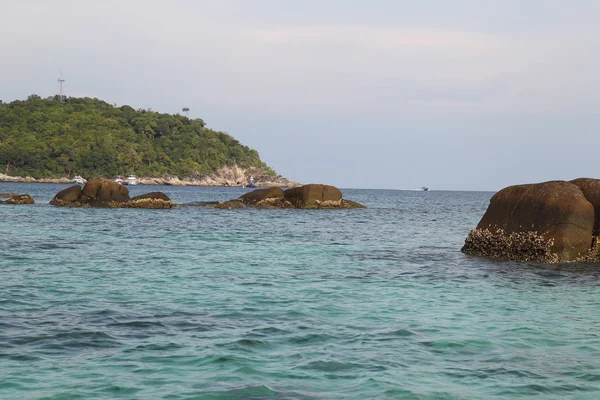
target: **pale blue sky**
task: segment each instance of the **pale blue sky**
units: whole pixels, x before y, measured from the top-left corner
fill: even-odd
[[[45,97],[57,93],[56,75],[64,69],[66,95],[97,97],[115,103],[174,113],[187,105],[191,116],[204,118],[210,127],[226,131],[260,152],[262,158],[281,174],[302,182],[322,182],[344,187],[377,188],[417,188],[425,185],[435,189],[495,190],[511,184],[584,176],[599,177],[600,69],[600,1],[519,0],[341,1],[224,0],[218,1],[0,1],[0,100],[9,101],[35,93]]]

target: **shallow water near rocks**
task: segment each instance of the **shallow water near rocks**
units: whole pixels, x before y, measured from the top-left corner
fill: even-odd
[[[482,216],[493,193],[429,191],[343,190],[344,196],[369,206],[364,210],[218,210],[200,207],[180,207],[169,210],[56,208],[47,204],[55,193],[68,185],[0,183],[0,192],[30,193],[38,204],[31,206],[0,206],[0,399],[369,399],[373,398],[466,399],[499,398],[600,399],[600,267],[580,264],[562,266],[493,261],[467,256],[459,252],[466,236]],[[168,187],[130,186],[133,195],[161,189],[177,203],[234,199],[249,190],[238,188]]]

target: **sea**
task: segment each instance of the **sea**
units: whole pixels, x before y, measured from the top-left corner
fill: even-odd
[[[492,192],[372,190],[342,189],[344,197],[367,205],[367,209],[339,210],[226,210],[182,205],[169,210],[56,208],[47,204],[66,185],[0,183],[0,192],[30,193],[36,205],[0,206],[0,399],[531,399],[600,399],[600,267],[585,264],[551,265],[488,260],[460,253],[465,238],[486,211]],[[132,195],[161,190],[179,204],[201,201],[221,201],[236,198],[250,189],[238,188],[129,186]]]

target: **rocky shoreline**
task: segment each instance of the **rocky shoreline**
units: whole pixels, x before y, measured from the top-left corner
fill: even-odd
[[[235,166],[231,167],[227,166],[220,169],[215,173],[207,175],[199,175],[181,178],[173,175],[164,175],[160,177],[149,177],[143,176],[137,178],[138,184],[145,185],[191,186],[246,186],[251,176],[254,177],[256,187],[288,187],[288,188],[300,186],[298,182],[291,180],[279,175],[275,176],[267,174],[263,171],[256,169],[246,169]],[[25,177],[12,176],[4,174],[0,174],[0,182],[35,183],[44,183],[65,184],[72,183],[72,179],[66,177],[58,178],[43,178],[37,179],[29,176]]]

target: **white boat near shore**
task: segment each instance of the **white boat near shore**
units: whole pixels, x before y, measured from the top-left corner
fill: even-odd
[[[79,175],[76,175],[73,179],[73,181],[71,181],[75,184],[79,184],[81,185],[85,184],[85,180]]]
[[[132,185],[136,185],[138,184],[137,179],[135,176],[136,175],[129,175],[123,183],[123,184]]]

